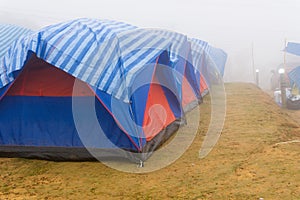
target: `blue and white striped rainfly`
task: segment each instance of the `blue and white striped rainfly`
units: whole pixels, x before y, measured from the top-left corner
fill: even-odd
[[[218,70],[218,72],[222,77],[224,74],[224,69],[227,58],[227,54],[221,49],[210,46],[207,42],[198,39],[192,38],[188,40],[191,42],[191,46],[194,66],[200,71],[201,71],[202,66],[206,65],[211,70]]]
[[[0,59],[3,57],[8,50],[11,44],[17,39],[23,36],[25,36],[29,34],[32,34],[33,32],[32,30],[22,27],[14,25],[6,24],[0,24]]]
[[[176,63],[178,61],[179,57],[186,59],[187,57],[186,53],[187,53],[189,49],[188,40],[187,36],[183,34],[177,33],[177,32],[159,29],[153,29],[153,32],[163,37],[171,40],[172,42],[172,44],[170,50],[170,60],[172,63]]]
[[[205,55],[206,57],[208,53],[210,48],[209,44],[207,42],[197,39],[193,38],[189,38],[189,40],[191,44],[191,52],[193,61],[192,62],[195,70],[200,71],[204,61],[205,61]]]
[[[121,22],[109,20],[88,19],[83,18],[46,27],[17,41],[9,50],[5,56],[0,62],[0,77],[1,75],[0,88],[13,81],[12,72],[21,69],[23,66],[29,51],[34,52],[40,58],[85,82],[96,88],[126,102],[129,102],[128,88],[132,82],[136,74],[145,66],[155,62],[155,58],[165,50],[169,49],[171,45],[171,41],[161,37],[148,30],[138,28],[134,26]]]
[[[297,87],[300,88],[300,66],[296,67],[292,70],[289,73],[288,71],[288,76],[290,81],[290,85],[296,84]]]
[[[300,43],[290,42],[288,42],[288,43],[284,50],[285,51],[292,54],[299,56],[300,56]]]
[[[212,61],[213,61],[217,68],[221,76],[223,77],[224,73],[224,70],[227,58],[227,54],[221,49],[219,48],[211,47],[210,50],[210,54],[209,54]]]

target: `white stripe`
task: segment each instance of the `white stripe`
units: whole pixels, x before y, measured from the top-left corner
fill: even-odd
[[[98,80],[98,77],[101,77],[102,73],[103,70],[106,65],[108,65],[110,55],[115,49],[117,45],[118,41],[117,39],[114,39],[111,44],[107,44],[105,45],[110,45],[113,47],[109,49],[106,53],[105,51],[106,54],[103,58],[101,55],[102,60],[100,66],[96,66],[94,67],[98,68],[96,72],[92,78],[91,83],[90,81],[91,86],[92,84],[94,87]],[[117,62],[120,55],[116,55],[113,60],[109,61],[112,63],[116,63],[116,60]],[[113,69],[108,69],[110,70],[106,73],[109,73],[114,70]]]

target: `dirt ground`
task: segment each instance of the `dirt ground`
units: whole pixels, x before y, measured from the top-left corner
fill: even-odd
[[[204,102],[200,107],[200,127],[192,144],[182,156],[167,167],[148,173],[132,173],[122,172],[107,166],[99,162],[55,162],[40,160],[30,160],[18,158],[0,158],[0,199],[211,199],[215,200],[222,199],[255,199],[264,198],[265,200],[300,199],[300,145],[299,141],[300,137],[300,112],[280,109],[269,96],[252,84],[236,83],[230,83],[226,85],[227,103],[227,109],[224,128],[217,144],[208,156],[202,159],[197,156],[210,121],[210,104],[209,97],[204,98]],[[136,164],[117,163],[117,165],[127,165],[132,168]],[[145,168],[151,165],[151,158],[145,164]]]

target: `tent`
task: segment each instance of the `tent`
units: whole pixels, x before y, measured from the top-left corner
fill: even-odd
[[[299,63],[294,67],[293,67],[287,71],[287,74],[290,81],[290,85],[291,85],[295,84],[299,89],[300,87],[300,79],[299,81],[300,75],[300,70]],[[287,45],[284,50],[285,52],[298,56],[300,56],[300,43],[292,42],[288,42]]]
[[[296,65],[300,64],[298,63],[294,63],[291,67],[291,62],[288,67],[287,65],[283,66],[285,70],[284,79],[284,81],[288,81],[289,78],[289,83],[288,83],[292,89],[295,85],[299,91],[300,85],[300,67]],[[286,88],[286,100],[287,105],[286,105],[288,109],[299,110],[300,108],[300,95],[296,95],[292,92],[290,92],[291,88]],[[286,47],[285,47],[284,51],[294,55],[299,56],[300,54],[300,44],[298,43],[292,42],[288,42]],[[279,93],[281,93],[280,90]]]
[[[191,45],[187,37],[177,33],[161,34],[156,31],[143,29],[121,22],[83,18],[53,25],[20,37],[12,44],[0,61],[0,156],[17,156],[29,158],[39,158],[55,160],[88,160],[100,157],[124,157],[137,162],[145,160],[161,145],[185,122],[184,118],[185,112],[201,101],[201,72],[196,69],[192,56]],[[174,41],[175,37],[182,38]]]
[[[285,51],[291,54],[293,54],[299,56],[300,56],[300,43],[292,42],[288,42],[284,50]]]

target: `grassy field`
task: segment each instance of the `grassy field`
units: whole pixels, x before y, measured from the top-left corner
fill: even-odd
[[[300,143],[295,141],[300,139],[300,112],[290,111],[280,109],[267,94],[250,84],[232,83],[226,85],[227,107],[225,125],[218,143],[208,156],[203,159],[199,159],[199,151],[210,121],[210,102],[208,97],[204,98],[204,102],[200,107],[200,127],[192,144],[180,158],[168,166],[150,173],[129,173],[118,171],[99,162],[55,162],[39,160],[31,160],[16,158],[0,158],[0,199],[211,199],[215,200],[222,199],[258,199],[262,196],[265,200],[300,199]],[[136,168],[135,164],[127,163],[116,163],[131,168]],[[151,166],[153,158],[150,158],[145,164],[145,168]],[[194,112],[188,115],[188,121],[193,122]],[[192,128],[186,127],[181,132],[192,130]]]

